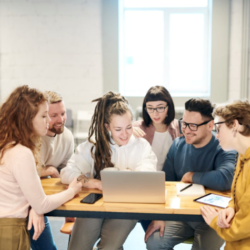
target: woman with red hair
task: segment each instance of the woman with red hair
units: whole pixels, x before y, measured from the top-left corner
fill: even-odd
[[[33,223],[35,230],[34,239],[38,238],[44,228],[44,220],[42,214],[49,212],[74,197],[81,190],[82,184],[74,179],[70,184],[68,189],[58,194],[50,195],[46,196],[42,188],[39,176],[41,168],[40,157],[41,137],[47,133],[49,119],[48,112],[48,105],[47,100],[44,94],[36,89],[32,89],[27,86],[22,86],[15,89],[4,103],[0,106],[0,209],[0,249],[23,250],[30,250],[30,243],[27,225],[30,229]],[[27,218],[29,214],[29,223]]]

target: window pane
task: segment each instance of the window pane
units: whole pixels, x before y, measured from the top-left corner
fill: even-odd
[[[151,8],[156,7],[160,8],[165,7],[182,7],[180,8],[189,7],[207,7],[207,0],[163,0],[124,0],[124,7],[131,8]]]
[[[206,50],[204,40],[204,14],[171,14],[170,17],[169,46],[169,55],[167,80],[167,84],[172,94],[182,92],[192,94],[195,92],[204,92],[208,94],[208,89],[206,75],[207,66],[206,61]]]
[[[146,90],[153,85],[163,85],[163,63],[164,57],[163,12],[161,11],[125,11],[124,16],[124,46],[121,50],[120,56],[123,56],[121,63],[123,73],[121,81],[121,87],[120,91],[125,95],[136,96],[145,94]]]

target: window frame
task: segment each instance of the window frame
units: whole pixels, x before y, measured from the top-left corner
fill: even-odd
[[[211,78],[210,96],[199,96],[202,98],[210,99],[212,102],[217,103],[226,102],[228,98],[229,53],[229,39],[230,17],[230,0],[217,0],[212,2],[212,16],[211,25],[212,29],[211,32],[212,36],[211,55],[211,71],[210,80]],[[102,35],[103,71],[103,89],[104,93],[111,90],[118,92],[119,90],[119,44],[118,40],[119,36],[119,15],[118,15],[120,6],[118,0],[106,0],[102,2]],[[138,96],[134,97],[126,97],[134,109],[142,105],[143,97]],[[184,96],[173,97],[174,102],[176,107],[183,107],[185,101],[193,97],[188,95],[183,97]]]
[[[205,7],[170,7],[163,7],[161,8],[157,7],[147,8],[149,7],[139,8],[123,7],[123,0],[120,0],[119,13],[119,78],[119,87],[118,89],[120,93],[130,97],[140,96],[144,96],[146,90],[142,90],[140,94],[136,93],[131,93],[131,91],[125,91],[125,69],[126,65],[125,61],[124,44],[124,39],[123,39],[125,31],[124,30],[124,15],[126,11],[162,11],[164,20],[163,26],[164,26],[164,57],[163,68],[167,70],[163,71],[163,84],[170,92],[173,97],[183,97],[187,96],[186,91],[172,91],[170,86],[169,73],[169,62],[170,58],[169,54],[170,39],[169,41],[170,20],[171,14],[202,14],[204,17],[204,60],[204,64],[203,68],[204,72],[204,80],[203,85],[208,91],[204,92],[195,91],[188,94],[196,97],[203,96],[209,97],[210,93],[211,85],[209,76],[211,72],[211,64],[209,54],[211,54],[211,43],[208,42],[211,41],[211,33],[209,29],[209,25],[211,17],[211,14],[208,12],[212,10],[211,4],[211,0],[208,0],[208,5]]]

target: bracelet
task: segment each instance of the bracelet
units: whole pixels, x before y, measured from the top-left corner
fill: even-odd
[[[83,182],[83,183],[87,183],[89,180],[88,176],[87,178],[83,173],[82,175],[78,176],[77,181],[85,180]]]

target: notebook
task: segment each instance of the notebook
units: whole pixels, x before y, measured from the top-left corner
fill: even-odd
[[[101,176],[103,192],[103,198],[104,202],[114,202],[137,203],[165,203],[165,172],[162,171],[154,172],[124,171],[106,171],[101,171]]]
[[[200,196],[205,195],[205,190],[203,185],[197,184],[192,184],[192,186],[186,189],[181,192],[180,190],[184,188],[190,184],[191,183],[177,183],[176,186],[177,192],[177,196],[181,197],[186,196]]]

